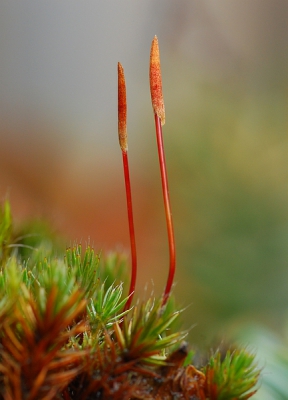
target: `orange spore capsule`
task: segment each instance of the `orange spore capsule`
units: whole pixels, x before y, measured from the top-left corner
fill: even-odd
[[[124,70],[120,62],[118,62],[118,127],[119,143],[122,151],[127,152],[128,148],[127,137],[127,113],[126,90],[126,85],[125,81]]]
[[[156,35],[152,42],[151,50],[150,55],[150,86],[152,105],[155,114],[160,118],[162,127],[165,123],[165,109],[162,90],[162,82],[160,62],[160,55],[159,50],[158,39]]]

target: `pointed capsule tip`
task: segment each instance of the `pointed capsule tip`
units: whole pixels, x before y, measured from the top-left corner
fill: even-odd
[[[156,35],[155,35],[151,45],[150,60],[150,68],[149,72],[150,80],[150,88],[152,105],[154,112],[160,119],[163,126],[165,123],[165,109],[163,96],[162,89],[162,81],[161,72],[160,57],[158,39]]]
[[[126,87],[124,71],[122,64],[118,61],[118,129],[119,143],[122,151],[128,151],[127,136],[127,112],[126,91]]]

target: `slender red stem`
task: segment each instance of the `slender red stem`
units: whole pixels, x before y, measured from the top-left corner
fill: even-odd
[[[162,190],[164,202],[167,229],[169,248],[169,271],[166,286],[163,297],[162,305],[165,305],[169,297],[173,283],[175,273],[176,265],[176,258],[175,243],[173,223],[170,203],[168,183],[167,172],[166,167],[164,147],[162,131],[162,127],[161,120],[155,112],[154,116],[155,120],[156,135],[161,176]]]
[[[130,180],[128,156],[127,131],[127,113],[126,90],[126,86],[123,66],[118,62],[118,127],[119,143],[121,148],[122,154],[126,197],[128,218],[131,255],[131,280],[129,292],[129,296],[124,308],[124,312],[130,308],[135,289],[137,270],[137,258],[135,237],[134,226],[132,202],[131,187]]]
[[[155,36],[152,42],[150,56],[150,68],[149,72],[150,78],[150,86],[152,106],[154,111],[156,132],[160,169],[161,173],[162,189],[164,201],[167,229],[169,249],[169,256],[170,260],[169,265],[169,271],[165,290],[163,296],[162,305],[165,305],[169,297],[173,283],[176,263],[175,244],[174,233],[169,195],[166,167],[164,147],[162,131],[162,127],[165,123],[165,109],[162,88],[162,82],[159,47],[158,40],[156,36]]]
[[[129,168],[128,155],[127,151],[122,151],[122,157],[124,173],[125,185],[126,197],[128,218],[129,228],[130,246],[131,250],[131,279],[129,291],[129,297],[125,305],[124,310],[125,311],[129,309],[131,305],[132,300],[135,290],[137,271],[137,257],[135,236],[133,215],[132,200],[131,189]]]

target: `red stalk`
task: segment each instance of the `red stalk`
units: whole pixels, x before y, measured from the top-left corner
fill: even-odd
[[[150,87],[152,104],[154,112],[156,133],[158,152],[161,176],[162,188],[164,203],[167,229],[169,249],[169,256],[170,260],[169,265],[169,271],[165,290],[163,296],[162,305],[165,305],[169,297],[173,283],[175,273],[176,263],[175,243],[172,216],[169,195],[167,172],[166,167],[164,147],[162,131],[162,127],[165,123],[165,110],[162,89],[162,84],[158,38],[155,36],[152,42],[150,57]]]
[[[137,271],[137,259],[136,246],[134,226],[133,216],[132,201],[130,179],[129,170],[128,155],[127,151],[122,151],[122,156],[124,173],[126,196],[127,208],[129,228],[130,243],[131,255],[131,279],[129,291],[129,297],[125,306],[124,310],[128,310],[130,308],[133,296],[135,291]]]
[[[166,167],[164,147],[162,132],[162,128],[161,121],[158,115],[154,114],[155,122],[157,143],[159,160],[161,176],[162,186],[162,190],[164,202],[166,221],[168,238],[169,250],[169,271],[166,286],[163,297],[162,305],[165,305],[169,297],[173,283],[175,273],[176,265],[176,260],[175,243],[173,223],[170,203],[168,183],[167,172]]]
[[[131,279],[129,291],[129,297],[124,307],[124,311],[129,310],[135,290],[137,271],[137,259],[135,235],[134,226],[133,215],[132,200],[130,178],[128,156],[127,131],[127,113],[126,90],[124,71],[122,65],[118,62],[118,127],[119,143],[121,148],[124,174],[126,198],[128,218],[131,255]]]

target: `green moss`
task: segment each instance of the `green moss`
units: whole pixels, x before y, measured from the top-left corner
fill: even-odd
[[[201,371],[192,366],[188,345],[181,342],[187,333],[176,329],[174,322],[180,316],[171,299],[163,308],[162,299],[148,299],[146,303],[139,303],[130,310],[123,311],[127,301],[125,284],[119,278],[128,274],[125,260],[116,254],[101,258],[89,244],[83,251],[81,244],[64,250],[60,256],[59,243],[46,229],[35,236],[33,223],[17,240],[17,246],[13,245],[12,238],[18,236],[14,232],[9,203],[5,202],[0,211],[0,246],[1,250],[0,287],[0,399],[110,399],[163,398],[168,399],[192,397],[196,399],[247,399],[253,393],[259,374],[253,354],[241,349],[225,355],[222,362],[218,352]],[[33,246],[29,240],[34,240]]]

